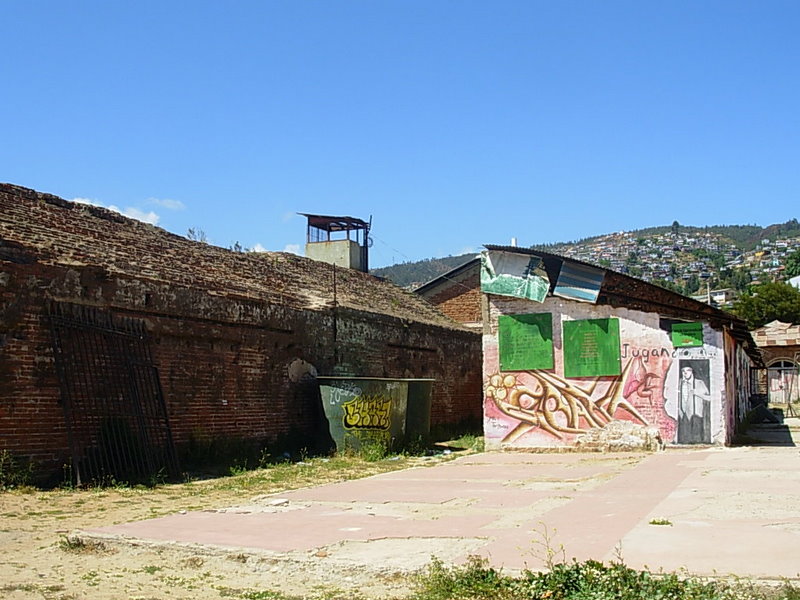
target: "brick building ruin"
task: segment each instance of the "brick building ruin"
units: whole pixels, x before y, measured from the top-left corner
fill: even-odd
[[[145,438],[111,452],[121,455],[141,450],[158,463],[167,436],[179,450],[196,440],[240,439],[262,442],[290,436],[312,443],[319,432],[319,398],[313,392],[313,375],[347,371],[358,376],[434,378],[431,426],[453,425],[481,419],[481,336],[448,318],[420,297],[367,274],[284,253],[240,253],[196,242],[99,207],[83,205],[14,185],[0,183],[0,449],[32,460],[42,474],[58,472],[70,459],[70,443],[77,434],[90,446],[102,444],[107,431],[145,431]]]

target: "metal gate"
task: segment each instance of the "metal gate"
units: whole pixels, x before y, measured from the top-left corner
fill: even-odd
[[[63,303],[52,303],[49,310],[55,360],[72,460],[73,477],[78,485],[91,482],[108,483],[113,481],[133,483],[151,483],[161,478],[178,476],[179,469],[165,403],[157,370],[153,363],[143,322],[135,319],[114,317],[110,313],[93,308]]]

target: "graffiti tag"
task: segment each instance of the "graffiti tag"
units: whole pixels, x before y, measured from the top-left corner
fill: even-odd
[[[344,412],[343,421],[345,429],[358,429],[389,430],[391,421],[391,399],[379,394],[373,395],[361,395],[341,404]]]
[[[332,405],[336,405],[342,403],[347,399],[359,396],[362,394],[361,388],[350,382],[341,382],[331,389],[329,403]]]

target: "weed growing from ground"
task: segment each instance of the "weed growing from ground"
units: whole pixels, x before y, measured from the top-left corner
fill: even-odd
[[[540,555],[547,569],[552,570],[556,565],[566,561],[566,550],[562,543],[555,546],[555,537],[558,530],[554,529],[550,530],[545,523],[540,522],[539,528],[536,532],[536,538],[532,541],[533,547],[537,549],[534,553]]]
[[[485,439],[482,435],[466,434],[447,443],[448,445],[476,452],[483,452],[485,449]]]
[[[649,521],[650,526],[651,525],[664,526],[672,526],[673,524],[670,520],[662,518],[656,518]]]
[[[526,571],[519,577],[510,577],[489,566],[485,559],[472,556],[465,565],[458,567],[445,567],[440,560],[434,558],[425,572],[419,578],[414,600],[513,600],[521,599],[542,600],[800,600],[800,589],[789,582],[784,582],[781,588],[759,586],[746,580],[724,581],[708,581],[700,578],[670,573],[653,574],[633,569],[620,562],[604,563],[592,560],[558,563],[543,572]]]
[[[358,456],[367,462],[375,462],[387,458],[390,454],[390,452],[388,444],[376,440],[376,441],[363,442],[357,452]]]
[[[59,548],[64,552],[75,553],[92,553],[107,552],[108,548],[101,541],[86,540],[78,536],[62,536],[58,543]]]
[[[12,453],[7,450],[2,450],[0,453],[0,491],[29,486],[30,485],[33,472],[33,464],[29,461],[17,458]]]

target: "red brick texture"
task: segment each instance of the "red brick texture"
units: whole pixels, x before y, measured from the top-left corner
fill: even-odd
[[[475,273],[464,280],[443,289],[428,299],[430,302],[438,307],[445,315],[458,322],[465,324],[481,324],[481,297],[479,275]]]
[[[423,299],[369,275],[282,253],[238,253],[192,241],[103,209],[79,205],[27,189],[4,184],[0,186],[0,448],[32,458],[44,469],[58,469],[68,458],[67,440],[45,306],[53,300],[93,306],[118,315],[145,320],[177,444],[187,443],[189,437],[271,439],[293,432],[311,433],[313,408],[303,388],[289,379],[288,366],[298,357],[314,365],[322,375],[342,367],[358,376],[434,378],[432,426],[481,419],[481,337],[450,320]]]

